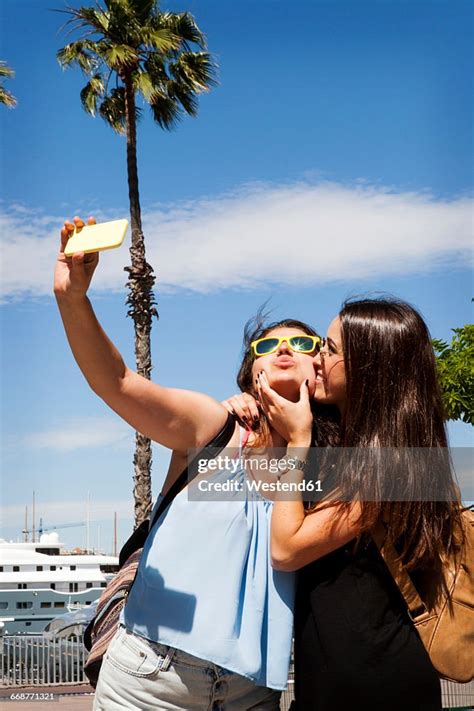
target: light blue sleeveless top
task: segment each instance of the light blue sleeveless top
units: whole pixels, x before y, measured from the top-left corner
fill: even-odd
[[[122,623],[131,631],[146,638],[181,650],[251,679],[257,684],[282,691],[287,683],[293,624],[294,574],[273,570],[270,557],[270,528],[272,503],[245,487],[245,471],[240,467],[235,473],[225,470],[206,477],[210,481],[242,482],[243,493],[227,494],[227,500],[189,500],[187,489],[183,490],[160,516],[145,544],[135,581],[121,616]]]

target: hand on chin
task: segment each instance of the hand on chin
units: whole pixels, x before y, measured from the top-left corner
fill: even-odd
[[[287,371],[283,371],[270,381],[270,386],[282,397],[290,401],[295,402],[299,401],[299,396],[301,381],[295,379],[294,374],[292,374]],[[314,390],[314,384],[312,385],[310,380],[310,391]]]

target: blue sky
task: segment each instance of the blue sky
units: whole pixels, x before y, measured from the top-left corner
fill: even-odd
[[[276,317],[291,315],[312,322],[323,332],[346,296],[384,290],[413,302],[423,312],[434,336],[449,339],[451,328],[470,321],[473,158],[472,143],[472,3],[459,0],[361,0],[324,2],[265,0],[185,0],[161,4],[163,9],[192,11],[219,65],[220,86],[201,98],[199,118],[185,120],[173,133],[164,133],[145,115],[139,127],[139,175],[149,259],[156,269],[160,320],[153,330],[154,379],[166,384],[202,390],[220,399],[234,392],[243,324],[269,296]],[[102,218],[128,216],[124,140],[82,111],[78,94],[85,81],[78,70],[61,71],[54,54],[68,40],[58,31],[64,18],[49,9],[64,5],[46,0],[2,0],[2,56],[17,72],[7,86],[19,99],[17,110],[0,112],[3,141],[1,169],[2,291],[2,496],[5,537],[17,537],[23,524],[24,508],[36,490],[37,512],[47,525],[84,520],[88,490],[91,497],[92,541],[111,547],[113,510],[119,511],[121,539],[130,530],[133,434],[88,390],[69,353],[50,289],[60,221],[77,213]],[[125,316],[124,266],[129,263],[126,246],[103,255],[94,283],[93,302],[102,323],[131,366],[133,362],[133,324]],[[449,427],[453,445],[472,445],[472,428],[458,424]],[[154,489],[156,495],[166,466],[167,452],[155,446]],[[84,544],[84,528],[69,528],[61,535],[68,544]],[[184,352],[173,350],[177,333],[188,332],[192,347]]]

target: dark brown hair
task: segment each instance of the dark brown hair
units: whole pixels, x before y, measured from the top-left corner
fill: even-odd
[[[255,358],[251,348],[251,342],[263,337],[275,328],[296,328],[309,335],[319,336],[316,330],[306,323],[295,319],[285,319],[268,323],[267,315],[264,311],[265,303],[254,317],[248,320],[244,327],[243,346],[243,356],[236,379],[238,387],[242,392],[246,392],[257,398],[252,375],[252,368]],[[339,413],[336,407],[329,405],[319,405],[313,400],[311,404],[314,422],[313,431],[313,443],[322,446],[335,446],[339,441]],[[264,438],[269,434],[268,423],[263,415],[257,432]]]
[[[444,415],[433,349],[428,328],[418,311],[406,302],[390,298],[378,298],[344,302],[340,314],[346,381],[346,408],[341,420],[341,447],[362,449],[355,466],[346,467],[339,483],[345,502],[355,493],[361,501],[363,530],[368,530],[381,518],[388,523],[388,536],[396,543],[403,562],[409,567],[422,568],[438,564],[442,556],[452,553],[456,547],[455,532],[459,530],[460,518],[459,490],[453,476],[444,422]],[[398,470],[403,480],[404,501],[377,499],[373,492],[387,490],[387,473],[374,466],[374,448],[392,448],[402,457],[413,448],[433,448],[426,455],[415,459],[407,455],[403,468]],[[435,469],[428,464],[434,460],[430,452],[437,453]],[[427,495],[436,484],[436,492],[431,501]]]

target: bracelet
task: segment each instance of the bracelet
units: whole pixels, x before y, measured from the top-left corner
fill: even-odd
[[[305,473],[308,462],[297,457],[293,456],[286,455],[278,461],[278,465],[279,473],[277,477],[279,481],[281,477],[291,471],[300,471]]]

